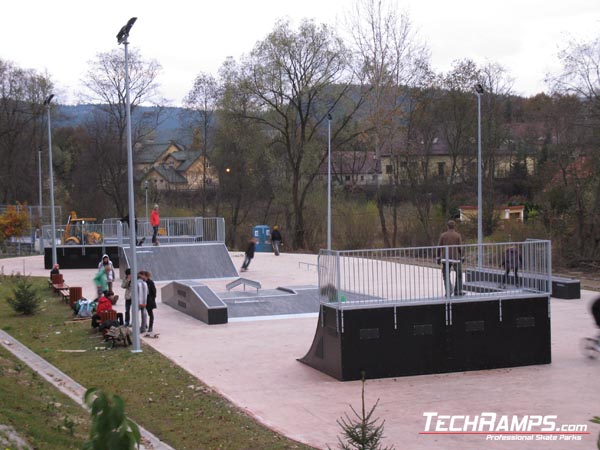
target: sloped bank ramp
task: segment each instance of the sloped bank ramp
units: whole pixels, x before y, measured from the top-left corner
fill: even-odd
[[[151,272],[154,281],[172,281],[179,280],[224,278],[237,277],[238,274],[225,245],[221,243],[205,243],[207,244],[148,246],[136,247],[137,269]],[[119,266],[121,274],[121,279],[125,277],[124,272],[126,268],[130,266],[131,252],[130,247],[120,247],[119,252]]]

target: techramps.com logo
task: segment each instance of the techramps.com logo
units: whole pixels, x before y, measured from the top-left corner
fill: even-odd
[[[440,414],[436,412],[424,412],[425,424],[424,431],[418,433],[424,435],[482,435],[489,441],[581,441],[583,436],[590,434],[587,424],[558,424],[558,415],[512,415],[498,414],[491,412],[483,412],[477,415],[462,415]]]

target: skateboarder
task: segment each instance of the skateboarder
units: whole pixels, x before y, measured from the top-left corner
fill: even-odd
[[[254,256],[255,250],[255,246],[257,242],[257,238],[252,238],[249,242],[247,248],[245,252],[245,257],[241,270],[243,272],[247,271],[248,267]]]
[[[155,284],[151,278],[151,273],[147,271],[144,271],[144,279],[147,283],[148,291],[146,310],[148,314],[149,318],[149,324],[147,332],[151,335],[153,332],[154,317],[153,310],[157,308],[156,301],[156,296],[157,292]]]

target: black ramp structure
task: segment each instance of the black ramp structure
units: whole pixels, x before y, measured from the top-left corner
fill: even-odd
[[[119,247],[115,246],[95,245],[68,245],[64,246],[57,246],[57,261],[62,269],[70,269],[91,268],[96,269],[104,254],[108,254],[115,268],[119,268]],[[47,246],[44,250],[44,267],[49,270],[52,268],[52,248]]]
[[[364,370],[368,379],[377,378],[498,368],[551,363],[549,296],[539,295],[520,298],[457,300],[450,302],[440,301],[424,303],[401,303],[381,305],[349,305],[342,303],[322,303],[315,338],[309,351],[300,361],[339,380],[359,380]]]
[[[146,270],[152,272],[152,278],[156,281],[163,281],[224,278],[237,277],[238,274],[225,245],[221,243],[204,243],[206,244],[155,246],[144,246],[136,248],[137,266],[140,270]],[[130,247],[122,247],[119,251],[121,278],[124,278],[124,270],[128,267],[131,251]]]
[[[504,271],[495,269],[485,269],[474,268],[465,270],[466,284],[466,289],[472,292],[483,292],[490,289],[494,290],[501,283],[503,283]],[[581,298],[581,293],[580,280],[572,278],[553,276],[551,283],[551,296],[555,298],[564,299],[577,299]],[[523,286],[539,290],[546,289],[547,283],[547,279],[541,276],[534,276],[520,273],[518,282]],[[508,285],[515,285],[517,281],[512,273],[507,278]]]
[[[206,285],[192,281],[171,282],[162,288],[161,293],[162,302],[170,306],[179,311],[189,315],[210,325],[228,323],[227,305]]]

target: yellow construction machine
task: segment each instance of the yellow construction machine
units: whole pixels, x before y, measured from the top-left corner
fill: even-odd
[[[64,230],[63,239],[63,245],[79,245],[86,244],[84,245],[102,244],[102,234],[94,231],[86,231],[86,225],[94,225],[97,218],[79,218],[74,210],[71,212]]]

